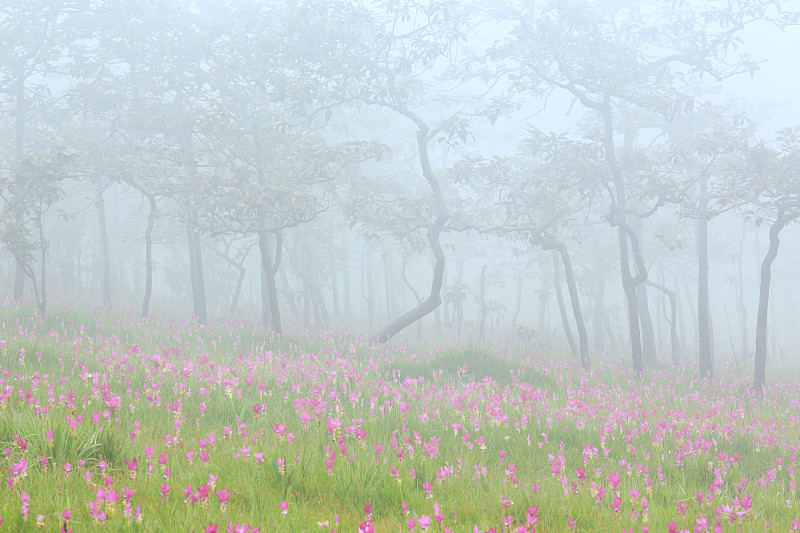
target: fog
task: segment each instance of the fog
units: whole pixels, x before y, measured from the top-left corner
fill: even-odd
[[[761,387],[766,363],[797,364],[800,242],[800,109],[796,52],[800,47],[797,13],[766,2],[358,2],[316,1],[34,2],[14,0],[0,7],[0,211],[0,277],[6,298],[24,301],[43,315],[54,305],[94,305],[152,315],[169,312],[203,323],[235,317],[257,320],[276,332],[330,325],[355,329],[377,341],[482,343],[561,352],[590,366],[595,359],[622,357],[637,371],[663,364],[696,364],[702,376],[711,377],[718,365],[737,364]]]

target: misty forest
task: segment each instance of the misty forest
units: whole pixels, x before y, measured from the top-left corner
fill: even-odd
[[[800,106],[797,102],[800,4],[772,0],[6,0],[0,7],[0,466],[0,531],[227,531],[647,532],[800,531],[795,465],[800,439],[800,255]]]

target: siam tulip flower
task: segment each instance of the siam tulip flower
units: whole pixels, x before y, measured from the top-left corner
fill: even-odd
[[[214,523],[210,523],[204,530],[204,533],[217,533],[218,529],[217,527]]]
[[[215,492],[219,501],[220,507],[220,511],[223,512],[226,510],[228,500],[231,498],[232,493],[228,492],[227,486],[225,489],[220,490],[216,490]]]
[[[288,509],[289,505],[288,502],[282,501],[284,502],[279,502],[279,507],[280,505],[281,512],[283,515],[287,515],[288,513]]]
[[[166,500],[171,489],[168,485],[167,483],[163,483],[160,487],[162,500]]]
[[[416,522],[420,527],[422,530],[426,530],[431,524],[432,520],[429,516],[422,514],[416,521]]]
[[[24,492],[20,492],[20,496],[21,512],[24,519],[28,519],[27,518],[29,511],[29,502],[30,498],[28,493]]]
[[[611,509],[616,512],[619,512],[621,507],[621,498],[617,496],[614,496],[613,499],[612,503],[610,505]]]

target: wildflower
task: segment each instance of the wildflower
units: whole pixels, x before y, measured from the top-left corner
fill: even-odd
[[[226,511],[227,503],[232,494],[229,492],[227,487],[221,490],[216,490],[215,492],[219,501],[220,507],[220,511],[222,512]]]
[[[422,530],[426,530],[431,524],[432,520],[429,516],[422,514],[416,521],[416,522],[420,527]]]
[[[284,501],[283,502],[279,502],[280,510],[281,508],[281,513],[284,515],[288,515],[288,509],[289,505],[288,502]]]

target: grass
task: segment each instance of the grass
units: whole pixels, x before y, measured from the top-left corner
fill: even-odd
[[[279,338],[250,322],[226,322],[202,327],[166,317],[140,320],[130,313],[59,307],[42,320],[14,303],[0,310],[0,394],[0,466],[8,479],[0,495],[0,531],[108,529],[126,531],[212,530],[313,531],[355,531],[369,519],[379,531],[419,531],[429,522],[431,531],[650,531],[713,531],[762,530],[791,531],[799,515],[794,471],[800,438],[799,417],[785,407],[800,405],[797,375],[787,371],[768,387],[764,402],[757,402],[735,374],[724,375],[714,382],[701,382],[692,368],[654,368],[638,380],[623,361],[597,360],[589,372],[555,353],[443,344],[430,349],[408,344],[375,346],[353,333],[333,330],[292,331]],[[216,491],[225,489],[232,495],[223,506]],[[73,511],[68,522],[60,516],[67,508]],[[23,495],[29,496],[29,509],[23,513]]]

